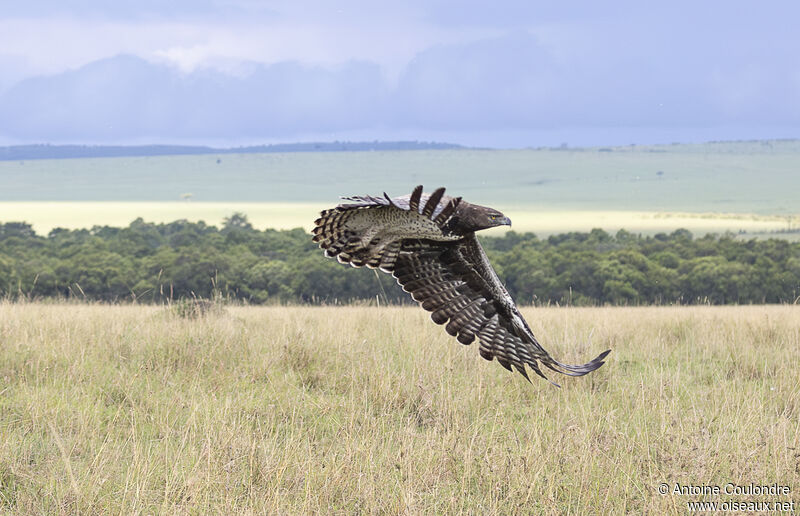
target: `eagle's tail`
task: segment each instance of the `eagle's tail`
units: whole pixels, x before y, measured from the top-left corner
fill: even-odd
[[[572,365],[559,362],[555,360],[549,361],[543,361],[545,366],[554,371],[570,376],[582,376],[591,372],[597,369],[603,365],[605,357],[612,351],[610,349],[603,352],[590,362],[580,365]]]

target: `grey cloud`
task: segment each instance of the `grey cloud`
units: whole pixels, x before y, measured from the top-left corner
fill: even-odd
[[[504,37],[456,45],[437,46],[418,55],[408,66],[400,78],[397,90],[397,104],[403,108],[397,112],[401,123],[439,128],[470,127],[524,126],[546,117],[552,118],[554,107],[547,102],[558,94],[557,67],[552,59],[535,38],[524,32],[515,32]]]
[[[700,48],[676,53],[665,47],[671,43],[660,34],[642,41],[644,47],[635,52],[609,52],[609,48],[635,43],[628,40],[597,42],[600,49],[586,48],[581,52],[558,56],[527,32],[515,32],[504,37],[470,43],[436,47],[420,54],[405,70],[397,92],[398,104],[403,106],[400,119],[405,123],[440,129],[532,128],[620,126],[684,127],[750,123],[780,125],[798,124],[800,120],[800,91],[797,71],[786,67],[781,59],[766,59],[760,53],[742,59],[741,54],[726,55]]]
[[[185,74],[167,66],[150,63],[132,56],[119,56],[92,63],[77,70],[53,76],[25,80],[0,97],[0,119],[5,121],[0,130],[6,137],[22,140],[68,140],[113,141],[136,138],[222,138],[277,137],[304,131],[334,129],[345,130],[374,124],[380,116],[385,88],[379,67],[368,63],[350,62],[334,70],[288,63],[257,67],[250,76],[239,78],[208,70]]]
[[[11,55],[0,53],[0,70],[3,70],[0,74],[0,94],[21,80],[30,75],[26,61],[23,57],[16,55]]]
[[[501,37],[465,43],[435,46],[421,53],[407,65],[395,85],[388,83],[379,64],[353,60],[334,68],[287,62],[268,65],[250,63],[248,74],[235,76],[209,69],[185,73],[129,55],[105,59],[70,72],[26,80],[0,95],[0,136],[16,141],[138,141],[291,139],[310,134],[372,134],[376,138],[392,138],[392,134],[479,134],[528,131],[532,133],[574,131],[578,141],[581,133],[597,134],[599,128],[651,128],[651,134],[674,134],[679,128],[750,127],[754,138],[765,134],[760,128],[788,128],[794,137],[800,124],[800,66],[787,66],[781,50],[771,56],[760,52],[724,54],[713,48],[670,50],[667,30],[634,40],[642,45],[631,53],[621,51],[632,42],[627,36],[608,34],[608,39],[580,49],[555,49],[527,31],[513,31]],[[732,50],[743,43],[732,41]]]

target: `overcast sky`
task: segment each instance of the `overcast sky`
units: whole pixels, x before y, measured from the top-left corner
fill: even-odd
[[[597,145],[800,137],[800,1],[651,2],[414,0],[402,2],[359,1],[141,0],[32,0],[5,3],[0,10],[0,143],[196,143],[228,145],[317,140],[434,140],[482,146]]]

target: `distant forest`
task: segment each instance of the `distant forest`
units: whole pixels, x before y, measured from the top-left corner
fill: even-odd
[[[255,304],[284,302],[299,303],[339,303],[377,299],[389,303],[410,302],[390,276],[367,269],[354,269],[324,257],[305,230],[255,230],[243,214],[228,217],[221,228],[183,220],[159,225],[136,220],[127,227],[100,227],[78,230],[55,229],[46,236],[37,235],[27,223],[0,223],[0,296],[13,299],[73,298],[111,302],[126,301],[162,303],[172,299],[221,297]],[[646,237],[621,231],[613,235],[597,229],[587,233],[567,233],[539,240],[534,234],[509,232],[502,237],[481,239],[491,260],[512,295],[521,304],[547,304],[592,305],[797,303],[800,296],[800,243],[776,239],[742,241],[731,235],[694,237],[686,230]]]
[[[52,145],[44,144],[22,145],[0,147],[0,161],[10,161],[44,159],[124,157],[183,155],[224,154],[274,153],[289,152],[325,152],[370,151],[452,149],[463,148],[460,145],[434,142],[402,141],[341,142],[324,142],[293,143],[225,148],[215,148],[203,146],[157,145],[125,146],[77,145]]]
[[[0,146],[0,161],[13,161],[45,159],[133,157],[183,155],[207,155],[306,152],[402,151],[413,150],[479,149],[456,144],[443,142],[411,141],[376,141],[355,142],[345,141],[288,143],[220,148],[205,146],[177,145],[79,145],[33,144],[6,146]],[[632,144],[624,146],[606,147],[572,147],[565,143],[555,147],[539,146],[526,149],[557,151],[571,151],[616,152],[644,148],[644,152],[663,153],[676,148],[698,152],[762,152],[772,149],[776,143],[785,151],[797,151],[798,139],[774,139],[767,140],[710,141],[703,144],[682,144],[677,142],[670,144],[638,145]]]

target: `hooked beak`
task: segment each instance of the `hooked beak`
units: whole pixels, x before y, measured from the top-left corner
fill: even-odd
[[[506,225],[511,226],[512,224],[510,218],[506,217],[504,217],[499,221],[500,223],[500,225]]]

